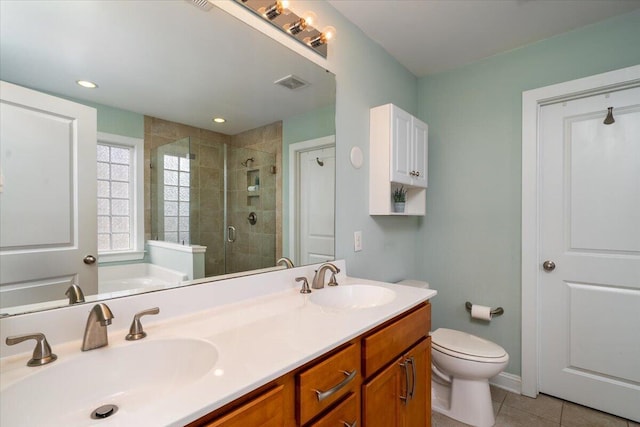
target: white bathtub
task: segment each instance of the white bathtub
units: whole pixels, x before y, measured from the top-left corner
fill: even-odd
[[[98,283],[99,293],[107,293],[144,288],[151,288],[158,289],[177,285],[188,278],[187,274],[152,264],[146,263],[106,266],[99,266],[98,271]]]

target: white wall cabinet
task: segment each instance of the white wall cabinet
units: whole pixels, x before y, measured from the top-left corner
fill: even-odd
[[[387,104],[370,109],[370,178],[369,207],[370,215],[424,215],[425,211],[427,179],[428,151],[428,125],[393,104]],[[404,213],[397,213],[393,211],[393,201],[391,195],[395,188],[403,186],[407,189],[406,209]]]

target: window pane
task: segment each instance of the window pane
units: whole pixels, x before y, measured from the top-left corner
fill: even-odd
[[[181,202],[180,204],[179,202],[179,216],[184,216],[188,217],[190,212],[189,209],[189,203],[185,203]]]
[[[110,217],[106,216],[99,216],[98,219],[98,233],[108,233],[112,230],[110,228],[111,226],[110,221]]]
[[[113,180],[124,181],[128,181],[129,179],[129,166],[113,164],[111,166],[111,179]]]
[[[178,214],[178,204],[177,202],[173,202],[165,201],[164,206],[164,215],[167,216],[177,216]]]
[[[127,182],[112,182],[111,185],[112,193],[112,197],[117,198],[129,199],[129,183]]]
[[[179,184],[180,186],[189,187],[190,185],[190,173],[186,172],[180,172],[180,179]]]
[[[179,235],[179,242],[177,243],[186,244],[184,245],[190,244],[189,237],[189,233],[187,232],[180,232]]]
[[[189,230],[189,226],[190,220],[189,222],[189,217],[180,217],[179,220],[179,231],[184,231],[188,232]]]
[[[183,202],[188,202],[190,199],[190,188],[186,187],[180,187],[179,190],[179,200]]]
[[[178,233],[176,232],[165,232],[164,237],[165,235],[164,240],[168,242],[178,243]]]
[[[175,156],[164,155],[164,169],[177,170],[178,168],[178,158]]]
[[[97,167],[97,178],[100,179],[106,180],[110,179],[110,166],[108,163],[104,163],[98,162]]]
[[[188,158],[180,158],[180,163],[179,161],[180,166],[180,170],[185,172],[189,172],[190,170],[190,159]]]
[[[107,181],[99,180],[98,182],[97,193],[98,197],[106,197],[106,198],[110,197],[110,188],[109,181]]]
[[[97,147],[97,160],[101,162],[108,162],[109,160],[109,147],[107,146],[98,144]]]
[[[98,207],[98,215],[110,215],[111,210],[110,209],[110,201],[109,199],[99,198],[97,203]]]
[[[174,186],[165,186],[164,189],[164,199],[168,201],[177,201],[178,199],[178,187]]]
[[[124,232],[128,233],[129,231],[129,217],[127,216],[123,217],[119,216],[115,216],[113,217],[112,218],[112,222],[113,232]]]
[[[130,242],[128,233],[121,233],[117,234],[112,234],[112,249],[115,250],[126,250],[130,248],[130,246],[129,242]]]
[[[165,232],[173,232],[178,231],[178,221],[177,217],[165,217],[164,220],[164,226]]]
[[[114,163],[129,165],[130,161],[130,150],[126,148],[111,147],[111,162]]]
[[[166,185],[170,185],[177,186],[178,184],[178,172],[165,170],[164,173],[164,184]]]
[[[108,234],[98,234],[98,251],[100,252],[105,251],[109,251],[111,247],[110,242],[110,235]]]
[[[112,199],[111,201],[112,211],[112,215],[129,215],[129,202],[128,200],[124,200]]]

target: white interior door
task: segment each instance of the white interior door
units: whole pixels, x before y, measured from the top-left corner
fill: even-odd
[[[334,218],[335,192],[335,147],[328,147],[300,153],[299,170],[299,240],[300,256],[298,261],[300,265],[323,262],[334,259],[334,235],[335,231]]]
[[[88,254],[97,257],[96,178],[96,111],[92,108],[0,81],[0,165],[2,176],[2,189],[0,193],[0,286],[2,307],[28,304],[51,300],[65,299],[65,291],[72,282],[78,284],[88,296],[97,292],[97,264],[87,264],[82,261]]]
[[[545,261],[553,262],[555,266],[548,264],[541,277],[539,291],[540,391],[640,422],[640,87],[540,107],[540,247],[539,260],[542,269]],[[602,124],[609,106],[614,106],[615,123],[608,125]]]

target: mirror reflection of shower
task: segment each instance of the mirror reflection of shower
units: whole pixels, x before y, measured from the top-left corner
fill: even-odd
[[[151,151],[151,238],[183,245],[199,245],[208,247],[205,253],[205,275],[210,276],[273,266],[276,258],[276,177],[272,172],[275,161],[275,154],[237,146],[219,141],[213,142],[194,137],[187,137],[159,146]],[[259,220],[252,222],[247,219],[253,211]],[[228,239],[227,232],[232,227],[234,231],[234,239]]]

